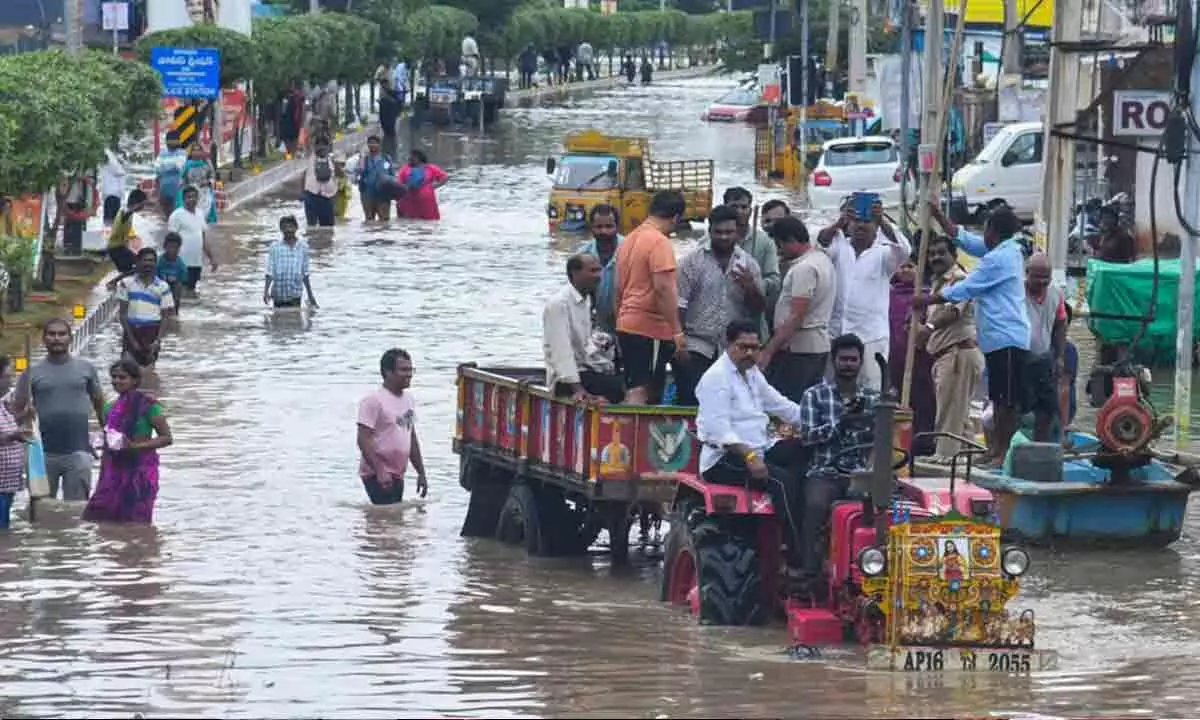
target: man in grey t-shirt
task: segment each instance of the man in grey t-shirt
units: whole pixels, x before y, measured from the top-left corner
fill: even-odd
[[[104,398],[97,372],[89,361],[70,356],[71,326],[63,319],[52,319],[45,324],[42,335],[47,356],[22,374],[17,384],[13,406],[21,411],[27,410],[32,399],[32,408],[37,414],[51,496],[57,496],[60,483],[63,489],[63,499],[69,501],[88,500],[91,486],[92,452],[89,430],[89,419],[93,412],[103,427]]]

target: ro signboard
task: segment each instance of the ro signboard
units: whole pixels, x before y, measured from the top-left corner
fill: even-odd
[[[220,93],[220,50],[213,48],[168,48],[156,47],[151,50],[151,66],[160,74],[163,85],[163,96],[187,99],[216,99]]]

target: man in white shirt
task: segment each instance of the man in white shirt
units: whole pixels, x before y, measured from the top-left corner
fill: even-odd
[[[202,274],[203,262],[207,257],[213,272],[217,271],[217,265],[207,239],[207,228],[205,220],[197,208],[199,196],[198,190],[192,186],[186,186],[183,191],[183,205],[172,212],[167,223],[167,231],[177,233],[181,239],[180,257],[188,267],[187,277],[183,280],[183,285],[193,296]]]
[[[566,266],[569,283],[547,301],[543,313],[543,344],[546,368],[546,385],[557,397],[569,397],[577,402],[622,402],[625,392],[621,377],[617,374],[613,357],[614,341],[610,335],[595,330],[593,300],[603,269],[595,256],[581,253],[570,256]]]
[[[105,148],[106,164],[101,168],[100,177],[100,186],[102,199],[103,219],[105,227],[111,227],[121,208],[125,190],[126,170],[113,150]]]
[[[830,336],[854,334],[864,343],[865,350],[860,379],[863,384],[882,393],[886,388],[878,364],[872,360],[878,352],[888,358],[890,346],[889,310],[892,276],[911,254],[912,247],[908,238],[884,218],[881,204],[874,203],[870,218],[857,217],[852,208],[845,207],[838,221],[823,230],[818,239],[834,263],[837,275],[835,307],[830,320]]]
[[[696,391],[699,406],[696,421],[697,434],[702,444],[699,466],[702,477],[709,483],[744,486],[751,478],[767,488],[776,513],[790,530],[786,537],[788,566],[800,567],[800,538],[796,521],[801,511],[798,472],[809,452],[797,438],[776,440],[768,435],[769,416],[774,416],[794,426],[800,425],[801,407],[773,389],[757,365],[760,344],[757,322],[741,319],[730,322],[725,332],[726,349],[699,381]]]

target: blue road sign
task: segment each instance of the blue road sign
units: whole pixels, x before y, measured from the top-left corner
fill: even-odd
[[[190,99],[216,99],[220,93],[220,50],[212,48],[174,48],[154,47],[151,51],[151,66],[160,74],[163,85],[163,96]]]

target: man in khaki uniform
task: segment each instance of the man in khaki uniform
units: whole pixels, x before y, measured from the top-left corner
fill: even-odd
[[[969,422],[970,402],[981,379],[984,362],[976,337],[976,326],[970,301],[956,304],[948,303],[931,307],[919,337],[934,360],[933,380],[936,397],[936,431],[970,437]],[[931,292],[936,293],[964,279],[966,275],[957,265],[956,246],[947,238],[938,236],[929,245],[927,261],[934,278]],[[931,462],[948,463],[954,454],[961,450],[961,443],[945,438],[939,438]]]

